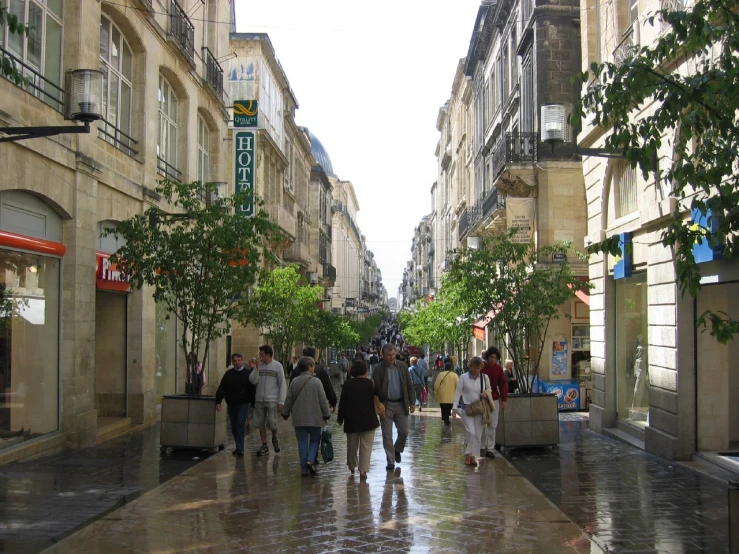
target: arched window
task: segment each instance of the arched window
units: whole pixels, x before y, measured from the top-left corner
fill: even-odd
[[[161,74],[159,78],[158,97],[159,129],[157,145],[157,166],[159,174],[169,179],[180,181],[181,173],[177,168],[178,100],[168,81]]]
[[[22,72],[29,81],[26,89],[56,109],[61,111],[63,107],[61,100],[62,44],[62,0],[11,0],[3,3],[11,14],[17,16],[21,23],[28,26],[28,32],[22,34],[10,33],[6,23],[0,25],[0,46],[23,64]]]
[[[132,103],[133,99],[132,90],[133,55],[129,46],[117,26],[106,17],[102,15],[100,27],[100,68],[103,74],[103,120],[98,126],[99,136],[130,155],[137,153],[133,149],[135,142],[132,138]]]

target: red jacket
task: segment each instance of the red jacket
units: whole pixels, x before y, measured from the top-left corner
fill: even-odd
[[[507,383],[503,369],[501,365],[496,363],[497,364],[486,363],[486,365],[482,368],[481,373],[487,375],[490,381],[494,401],[495,400],[500,399],[504,402],[506,402],[508,392]]]

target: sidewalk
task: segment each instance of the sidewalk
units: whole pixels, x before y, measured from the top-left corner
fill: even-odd
[[[594,544],[501,456],[494,460],[483,459],[476,469],[464,465],[462,444],[465,433],[458,419],[451,428],[425,412],[411,417],[410,440],[396,471],[387,473],[379,428],[376,433],[370,473],[366,483],[350,475],[345,465],[345,434],[332,422],[336,458],[332,463],[318,465],[318,477],[301,478],[295,436],[290,423],[279,421],[281,453],[258,459],[254,454],[260,443],[255,431],[247,438],[245,458],[233,458],[229,448],[52,547],[48,553],[90,553],[155,552],[159,554],[179,552],[268,552],[305,553],[430,552],[591,553],[602,552]]]
[[[178,453],[160,457],[159,444],[159,425],[111,440],[94,447],[77,450],[67,449],[55,455],[0,466],[0,552],[31,554],[41,551],[86,525],[200,463],[193,456],[208,456],[208,453]]]
[[[587,414],[561,414],[559,450],[513,451],[507,457],[516,468],[574,522],[593,536],[594,541],[608,552],[624,553],[715,554],[728,553],[729,535],[727,485],[718,480],[588,430]]]

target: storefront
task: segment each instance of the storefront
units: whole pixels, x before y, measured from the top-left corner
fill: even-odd
[[[65,248],[62,242],[62,220],[51,208],[38,198],[21,192],[9,191],[0,194],[0,449],[59,430],[59,349],[60,319],[60,270]]]

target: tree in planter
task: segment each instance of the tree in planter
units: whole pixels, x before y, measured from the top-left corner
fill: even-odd
[[[650,24],[670,26],[651,45],[635,48],[622,63],[604,62],[593,66],[579,77],[587,86],[573,116],[611,131],[606,141],[607,147],[623,151],[632,165],[638,164],[645,175],[652,169],[652,159],[666,140],[671,141],[672,154],[666,171],[658,172],[663,195],[677,197],[678,206],[669,223],[662,231],[662,244],[674,249],[678,282],[681,292],[695,296],[700,289],[700,271],[693,254],[693,245],[706,240],[711,247],[720,247],[726,260],[735,256],[739,247],[736,236],[739,229],[739,173],[737,169],[739,146],[739,56],[739,2],[735,0],[698,0],[685,10],[662,9],[645,20]],[[726,343],[739,333],[739,320],[724,313],[707,311],[698,318],[697,325],[708,331],[721,343]],[[620,256],[621,248],[617,237],[589,246],[588,253],[604,252]],[[639,109],[649,104],[650,111],[636,120],[635,116]],[[707,219],[706,223],[694,224],[693,219]],[[702,217],[688,217],[688,210]]]
[[[265,336],[273,345],[275,352],[275,358],[285,363],[290,359],[296,342],[305,336],[305,330],[317,308],[317,304],[323,297],[323,288],[316,285],[308,285],[294,266],[289,266],[268,270],[263,272],[249,302],[244,304],[237,318],[243,324],[251,324],[266,330]]]
[[[239,193],[231,198],[217,198],[207,203],[202,201],[203,193],[212,198],[216,196],[217,186],[212,183],[181,183],[165,180],[155,189],[179,213],[169,214],[156,207],[149,207],[145,213],[120,222],[116,228],[105,230],[104,234],[124,239],[125,244],[110,257],[133,288],[139,289],[146,285],[153,287],[153,300],[164,305],[181,322],[180,348],[204,368],[211,342],[227,333],[229,322],[248,299],[248,288],[255,283],[263,259],[271,256],[263,244],[268,240],[274,240],[280,233],[262,209],[251,219],[232,209],[246,201]],[[198,375],[188,374],[189,393],[199,395],[203,386]],[[190,363],[188,369],[191,374],[196,372],[197,363]]]
[[[522,393],[532,393],[532,379],[537,373],[546,344],[546,336],[551,321],[560,318],[560,308],[572,298],[577,290],[585,289],[588,285],[576,277],[570,266],[565,263],[557,264],[543,264],[539,260],[550,260],[553,253],[568,251],[569,244],[565,243],[538,248],[532,243],[521,244],[511,241],[517,229],[513,229],[509,233],[482,240],[479,249],[466,249],[457,252],[445,281],[455,287],[457,301],[464,306],[463,310],[480,318],[490,314],[492,323],[505,341]]]

